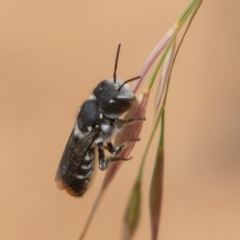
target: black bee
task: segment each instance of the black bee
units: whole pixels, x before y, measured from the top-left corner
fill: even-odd
[[[138,139],[133,139],[115,148],[111,142],[111,138],[115,131],[124,125],[136,121],[141,121],[145,119],[134,119],[122,120],[118,118],[130,109],[136,99],[129,87],[126,83],[141,77],[136,77],[123,82],[119,80],[116,80],[116,72],[119,53],[121,45],[119,43],[116,57],[113,79],[101,81],[94,90],[93,93],[88,100],[84,102],[79,111],[76,122],[68,140],[57,171],[55,180],[57,183],[59,189],[64,189],[70,194],[74,196],[82,196],[87,190],[93,174],[95,158],[95,146],[98,147],[99,168],[103,170],[107,169],[110,163],[114,161],[125,160],[129,160],[117,156],[127,144],[140,140]],[[106,147],[112,156],[109,158],[105,158],[104,149]]]

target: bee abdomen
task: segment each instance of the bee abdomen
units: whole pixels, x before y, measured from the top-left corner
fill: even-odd
[[[70,194],[74,196],[80,197],[84,195],[84,194],[87,190],[89,186],[89,184],[91,180],[94,168],[94,148],[91,148],[88,153],[85,157],[85,158],[80,165],[78,169],[76,174],[74,176],[74,180],[70,183],[66,189],[66,191]]]

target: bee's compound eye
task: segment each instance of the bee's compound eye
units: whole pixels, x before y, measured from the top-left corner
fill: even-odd
[[[107,104],[110,109],[114,109],[114,111],[121,113],[125,112],[131,108],[132,104],[132,100],[126,99],[121,99],[113,98],[107,103],[109,104]]]

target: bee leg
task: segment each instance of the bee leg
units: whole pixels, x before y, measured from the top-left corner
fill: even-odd
[[[108,168],[111,162],[122,161],[126,161],[132,159],[132,157],[125,158],[118,156],[120,157],[115,157],[105,158],[104,148],[103,143],[99,143],[98,145],[99,161],[99,168],[100,170],[104,170]],[[121,152],[123,148],[132,142],[139,141],[140,141],[139,137],[138,139],[134,139],[126,142],[118,147],[114,148],[114,147],[111,142],[107,142],[109,152],[113,155],[117,155]]]
[[[139,121],[144,121],[146,120],[145,116],[144,118],[136,118],[124,120],[122,119],[116,119],[115,118],[114,123],[117,128],[121,128],[123,125]]]
[[[132,159],[132,157],[125,158],[121,157],[112,157],[108,159],[110,160],[110,162],[124,161],[127,161]]]
[[[108,168],[110,163],[110,160],[105,158],[105,155],[103,147],[103,143],[99,143],[98,145],[99,161],[99,168],[100,170],[104,170]]]
[[[120,154],[124,147],[125,147],[129,144],[133,142],[140,141],[140,138],[136,139],[134,139],[130,140],[115,148],[111,142],[107,142],[108,150],[113,156],[115,156],[119,154]]]

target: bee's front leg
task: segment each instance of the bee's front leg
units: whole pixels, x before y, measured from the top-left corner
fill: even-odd
[[[140,141],[140,138],[136,139],[133,139],[128,141],[117,147],[114,147],[112,143],[111,142],[107,142],[108,150],[113,156],[119,155],[122,151],[124,147],[125,147],[129,144],[137,141]]]
[[[123,125],[128,124],[139,121],[144,121],[146,120],[145,116],[144,118],[137,118],[122,120],[124,119],[116,119],[114,120],[114,124],[117,128],[121,128]]]

